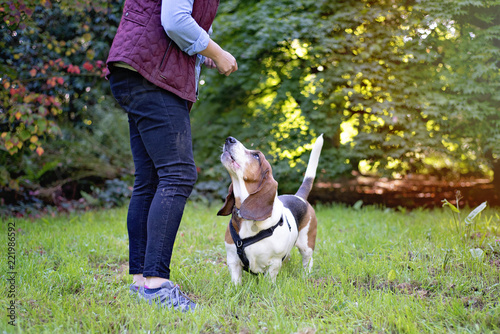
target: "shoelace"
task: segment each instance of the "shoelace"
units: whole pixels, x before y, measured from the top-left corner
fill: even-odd
[[[190,303],[194,303],[180,291],[180,287],[177,285],[175,285],[174,288],[171,293],[171,299],[173,294],[175,298],[173,298],[174,304],[172,305],[178,305],[182,307],[184,309],[189,309],[190,307]]]
[[[178,285],[175,285],[170,292],[166,295],[162,296],[161,301],[162,304],[166,302],[167,303],[167,307],[173,307],[174,309],[178,306],[182,308],[184,310],[189,310],[190,308],[190,303],[194,303],[182,293]]]

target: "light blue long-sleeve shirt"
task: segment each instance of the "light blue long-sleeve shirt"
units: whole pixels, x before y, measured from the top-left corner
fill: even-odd
[[[180,49],[189,55],[193,55],[197,54],[196,67],[196,86],[198,92],[198,84],[202,65],[206,58],[198,53],[207,48],[210,39],[209,34],[202,28],[197,23],[192,16],[193,4],[194,0],[162,0],[161,15],[161,23],[165,31],[171,40],[175,42]]]
[[[162,0],[161,17],[161,22],[164,29],[167,34],[179,47],[183,51],[190,55],[196,54],[206,49],[209,42],[209,34],[202,28],[197,23],[192,16],[193,4],[194,0]]]

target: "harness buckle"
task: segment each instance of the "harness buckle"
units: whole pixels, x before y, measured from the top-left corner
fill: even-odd
[[[236,246],[237,248],[241,248],[243,244],[243,241],[241,240],[237,240],[236,242]]]

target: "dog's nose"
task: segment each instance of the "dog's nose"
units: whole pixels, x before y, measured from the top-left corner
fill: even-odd
[[[228,145],[234,144],[238,141],[233,137],[227,137],[225,143]]]

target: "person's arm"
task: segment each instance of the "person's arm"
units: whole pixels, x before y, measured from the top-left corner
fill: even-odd
[[[210,58],[214,61],[220,74],[228,75],[237,70],[237,64],[235,58],[229,53],[221,48],[218,44],[211,40],[209,34],[202,28],[197,23],[192,16],[193,0],[162,0],[161,17],[161,23],[167,34],[179,47],[183,51],[192,56],[197,53]]]

